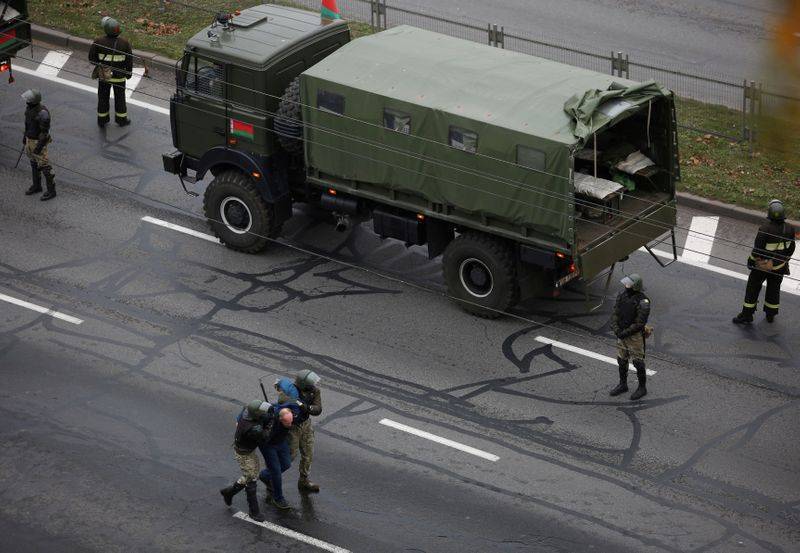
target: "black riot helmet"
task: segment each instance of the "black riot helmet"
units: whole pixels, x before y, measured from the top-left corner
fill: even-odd
[[[767,216],[771,221],[783,222],[786,217],[785,208],[782,202],[776,198],[769,202]]]
[[[620,281],[627,290],[634,292],[638,292],[642,291],[643,287],[643,280],[640,275],[634,273],[626,276]]]
[[[258,400],[253,400],[247,404],[246,408],[249,415],[254,421],[261,417],[267,414],[270,404],[264,401]]]
[[[26,102],[29,106],[35,106],[41,103],[42,95],[38,89],[30,89],[25,91],[21,96]]]

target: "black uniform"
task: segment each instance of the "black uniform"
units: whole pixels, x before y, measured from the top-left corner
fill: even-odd
[[[25,139],[31,139],[37,141],[38,154],[45,148],[50,139],[50,134],[51,118],[49,110],[42,103],[34,105],[28,105],[25,114]],[[40,165],[39,169],[45,168]]]
[[[239,453],[251,453],[271,436],[273,427],[270,417],[263,417],[259,419],[254,419],[247,414],[246,410],[243,410],[237,422],[234,438],[234,444],[235,450]]]
[[[89,51],[89,59],[91,63],[108,67],[112,69],[112,77],[107,80],[99,79],[98,84],[98,106],[97,110],[98,124],[102,126],[110,121],[110,90],[114,88],[115,120],[118,124],[124,125],[129,123],[127,111],[125,93],[125,81],[132,75],[133,67],[132,49],[130,43],[124,38],[106,35],[95,40]]]
[[[792,225],[781,221],[772,221],[760,227],[755,240],[754,247],[748,261],[748,266],[750,273],[747,284],[743,308],[741,316],[746,320],[751,320],[756,309],[759,295],[763,284],[766,280],[767,285],[764,302],[764,310],[770,320],[778,313],[780,304],[780,288],[784,275],[789,275],[789,260],[795,251],[795,235],[797,231]],[[772,271],[759,269],[755,262],[760,259],[772,260],[773,266]]]
[[[47,154],[48,145],[51,140],[50,132],[51,118],[49,110],[43,104],[39,103],[34,105],[29,104],[25,112],[25,128],[23,142],[29,157],[32,173],[32,185],[25,193],[29,195],[41,191],[41,175],[45,176],[47,191],[43,198],[48,199],[55,196],[55,190],[54,173]]]
[[[621,340],[637,334],[642,334],[649,317],[651,305],[650,300],[647,295],[640,291],[632,291],[624,290],[618,296],[613,310],[611,323],[614,334]]]

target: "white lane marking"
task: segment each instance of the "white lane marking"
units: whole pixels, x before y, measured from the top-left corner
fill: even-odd
[[[59,84],[80,90],[96,94],[96,87],[72,81],[55,76],[38,73],[34,70],[19,66],[15,66],[14,71],[20,73],[31,75]],[[144,108],[165,115],[169,115],[170,111],[168,107],[162,107],[135,99],[131,99],[127,102],[132,105]]]
[[[688,259],[684,256],[678,256],[678,262],[727,276],[744,281],[748,280],[748,274],[735,271],[691,259]],[[800,280],[797,279],[800,277],[800,263],[794,260],[790,260],[790,266],[791,276],[792,280],[785,281],[781,291],[796,296],[800,296]],[[652,249],[653,254],[666,259],[673,259],[672,253],[656,249]],[[643,247],[638,250],[647,253],[646,249]]]
[[[786,290],[788,293],[800,296],[800,260],[790,259],[789,265],[791,277],[798,280],[788,281],[787,284],[789,285]]]
[[[0,293],[0,300],[26,308],[36,312],[48,315],[54,318],[62,320],[76,325],[83,324],[84,320],[44,307],[22,300]]]
[[[149,223],[179,232],[199,238],[211,242],[219,244],[221,243],[219,239],[211,235],[207,234],[185,227],[181,226],[148,216],[144,216],[141,220]]]
[[[702,263],[708,263],[714,242],[714,238],[716,234],[719,218],[714,216],[696,216],[692,218],[686,241],[684,247],[682,258]]]
[[[617,359],[603,355],[568,344],[554,340],[542,336],[538,336],[534,339],[541,343],[548,344],[554,347],[582,355],[611,364],[611,365],[618,366]],[[657,374],[657,371],[646,369],[646,374],[651,376]],[[628,369],[632,372],[636,372],[635,366]]]
[[[69,59],[73,52],[68,51],[52,50],[47,53],[35,71],[35,73],[41,76],[57,76],[59,72]],[[13,70],[17,70],[16,66]]]
[[[130,79],[128,79],[126,86],[126,99],[130,100],[133,94],[140,82],[144,73],[145,69],[136,67],[137,68],[133,68],[132,75]]]
[[[498,461],[501,457],[445,438],[387,419],[383,419],[378,422],[383,425],[415,435],[450,447],[482,458],[494,462]]]
[[[239,511],[232,516],[234,517],[267,529],[273,532],[316,547],[323,550],[333,553],[351,553],[349,550],[306,535],[270,522],[259,522],[252,519],[244,512]]]

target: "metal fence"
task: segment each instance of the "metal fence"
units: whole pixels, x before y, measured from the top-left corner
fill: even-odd
[[[782,113],[780,107],[788,103],[800,103],[800,93],[771,91],[760,82],[711,74],[699,75],[669,67],[640,55],[637,59],[624,52],[598,52],[586,47],[577,47],[565,42],[535,38],[517,29],[506,31],[504,26],[488,22],[484,24],[468,17],[456,19],[429,11],[425,13],[391,5],[387,0],[349,0],[338,4],[345,18],[369,24],[374,32],[399,25],[407,24],[459,38],[483,43],[572,65],[639,81],[654,80],[674,91],[678,98],[679,121],[682,127],[700,132],[713,134],[737,141],[755,142],[758,117],[764,113]],[[296,4],[311,10],[319,9],[320,0],[293,0]],[[713,111],[713,117],[707,116]],[[707,123],[713,119],[713,125]]]

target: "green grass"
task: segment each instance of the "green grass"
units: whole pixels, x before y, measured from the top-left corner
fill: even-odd
[[[769,200],[776,198],[783,199],[791,215],[796,217],[800,211],[800,157],[796,152],[800,151],[800,122],[796,123],[763,117],[758,123],[760,139],[751,157],[748,145],[710,134],[686,130],[679,131],[682,179],[678,189],[701,196],[752,208],[764,209]],[[680,124],[734,136],[741,133],[741,113],[724,107],[710,105],[688,100],[680,100],[678,114]]]
[[[800,156],[782,152],[800,152],[800,122],[793,126],[788,123],[765,119],[760,123],[762,148],[757,148],[751,158],[748,145],[715,136],[682,129],[679,134],[683,180],[680,190],[746,207],[763,208],[771,198],[782,198],[796,217],[800,210]],[[121,22],[124,34],[136,48],[156,52],[171,58],[179,57],[188,38],[210,23],[215,11],[229,12],[263,3],[263,0],[176,0],[168,0],[165,12],[158,11],[159,0],[29,0],[32,21],[39,24],[64,30],[68,33],[91,38],[102,33],[99,22],[102,15],[112,15]],[[731,136],[741,136],[741,114],[731,109],[689,100],[679,100],[678,117],[680,124]],[[372,33],[370,25],[358,22],[349,22],[354,38]],[[299,7],[290,0],[276,0],[277,4]],[[800,121],[800,114],[794,119]]]

